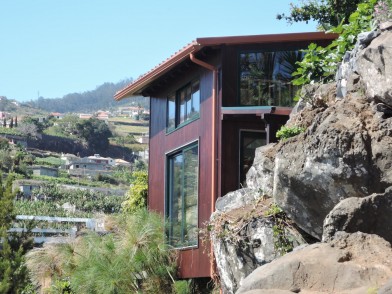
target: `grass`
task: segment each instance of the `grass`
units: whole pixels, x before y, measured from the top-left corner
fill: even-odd
[[[62,165],[65,162],[59,158],[51,156],[50,157],[40,158],[35,158],[35,164],[46,165],[58,167]]]
[[[109,119],[109,123],[114,127],[114,131],[120,135],[125,136],[129,134],[142,135],[140,134],[148,133],[149,130],[148,125],[148,121],[139,120],[135,120],[130,118],[122,117],[114,117]]]

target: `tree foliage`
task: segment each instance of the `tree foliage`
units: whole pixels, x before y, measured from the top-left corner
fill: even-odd
[[[332,26],[336,26],[343,22],[344,23],[348,23],[350,15],[357,9],[357,5],[364,1],[362,0],[303,0],[300,5],[290,4],[290,13],[288,16],[284,14],[277,14],[277,19],[285,19],[288,23],[301,22],[307,22],[311,20],[318,22],[321,27],[325,30],[330,28]]]
[[[76,128],[77,136],[82,139],[86,141],[88,147],[95,151],[102,151],[108,148],[109,144],[109,139],[112,135],[112,133],[108,126],[104,121],[95,118],[91,118],[86,120],[81,120],[76,123]]]
[[[293,82],[294,85],[302,85],[315,83],[319,82],[323,83],[333,80],[339,63],[341,62],[345,53],[353,48],[356,42],[356,38],[359,33],[370,30],[372,26],[374,7],[378,0],[366,0],[359,4],[355,12],[350,15],[348,24],[339,24],[338,26],[331,28],[330,32],[338,33],[339,37],[326,47],[318,46],[314,43],[310,44],[302,61],[298,63],[299,67],[293,74],[296,78]]]
[[[126,214],[106,220],[105,228],[109,229],[109,233],[103,236],[92,233],[79,237],[73,243],[57,245],[46,245],[42,248],[31,251],[28,255],[27,263],[35,281],[38,283],[48,277],[52,279],[52,285],[56,285],[56,281],[69,281],[69,286],[74,293],[172,293],[173,278],[175,273],[175,251],[169,249],[165,243],[163,219],[158,215],[143,209],[132,214]]]
[[[113,97],[115,93],[123,88],[131,82],[131,78],[117,83],[110,83],[108,82],[96,87],[96,90],[87,91],[80,93],[71,93],[66,95],[61,98],[45,98],[41,97],[34,101],[29,102],[30,106],[42,109],[53,113],[54,111],[63,113],[70,112],[92,112],[101,109],[107,109],[113,106],[123,105],[130,102],[126,99],[119,102],[114,101]],[[143,104],[148,105],[148,99],[141,97],[136,100],[139,101]]]
[[[19,234],[9,233],[8,231],[12,226],[15,217],[13,207],[13,201],[15,196],[12,192],[13,175],[11,173],[8,177],[4,188],[0,176],[0,238],[1,242],[0,259],[0,293],[14,294],[15,293],[23,293],[23,289],[29,284],[29,278],[27,270],[24,264],[24,256],[28,250],[32,248],[32,240],[30,237],[28,232]]]
[[[122,204],[122,209],[126,212],[134,212],[138,210],[147,206],[148,184],[148,176],[147,172],[142,170],[143,171],[135,171],[132,175],[133,179],[132,184],[127,194],[126,199]]]

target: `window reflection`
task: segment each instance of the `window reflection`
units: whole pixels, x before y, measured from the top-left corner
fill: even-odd
[[[274,52],[262,52],[240,53],[240,104],[243,105],[286,106],[291,106],[297,87],[292,85],[292,74],[296,69],[296,62],[301,61],[303,57],[304,53],[299,51],[278,51]]]

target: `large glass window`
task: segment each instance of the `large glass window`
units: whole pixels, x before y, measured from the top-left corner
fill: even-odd
[[[170,131],[183,124],[199,117],[200,107],[200,84],[198,80],[188,84],[184,87],[177,91],[175,94],[169,95],[167,105],[167,131]]]
[[[243,185],[246,179],[246,174],[252,165],[254,160],[256,147],[257,148],[261,146],[266,145],[266,139],[265,132],[258,131],[252,130],[241,130],[240,133],[240,183]]]
[[[167,233],[169,244],[175,247],[183,247],[196,246],[198,241],[198,144],[193,144],[167,157],[168,158],[168,175],[167,180],[168,184],[168,188],[166,200],[166,217],[168,221]]]
[[[297,87],[292,85],[292,74],[296,69],[296,62],[302,60],[304,53],[299,51],[255,52],[241,53],[239,58],[240,66],[239,82],[240,86],[240,105],[283,106],[291,106],[294,98]]]

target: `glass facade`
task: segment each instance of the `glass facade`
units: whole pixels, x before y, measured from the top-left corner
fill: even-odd
[[[292,85],[292,74],[296,68],[296,62],[303,60],[304,52],[298,51],[253,52],[241,53],[239,57],[240,68],[239,79],[239,97],[241,105],[256,106],[292,106],[294,97],[298,87]]]
[[[168,186],[166,198],[166,218],[168,222],[167,231],[168,240],[169,244],[176,248],[194,246],[198,245],[198,175],[198,144],[193,144],[169,156],[168,157],[168,175],[167,180]]]

